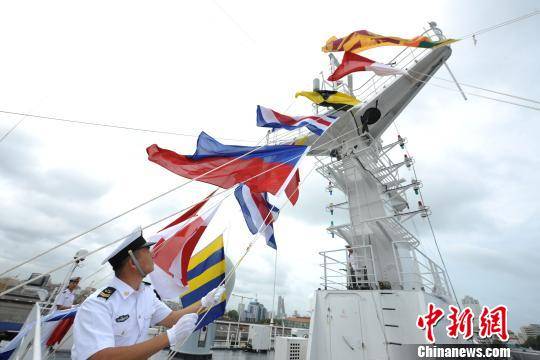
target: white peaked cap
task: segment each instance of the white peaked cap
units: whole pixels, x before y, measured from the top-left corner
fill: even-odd
[[[142,248],[151,246],[155,244],[155,242],[148,242],[144,239],[141,226],[139,226],[118,245],[107,257],[103,260],[102,265],[114,258],[120,256],[122,259],[128,256],[128,250],[134,251]]]

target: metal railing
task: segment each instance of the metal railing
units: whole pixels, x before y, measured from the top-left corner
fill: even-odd
[[[319,254],[324,257],[321,266],[323,268],[322,285],[325,290],[353,290],[374,289],[378,288],[377,274],[376,273],[371,244],[363,246],[354,246],[347,249],[342,249],[320,252]]]
[[[249,327],[250,323],[242,323],[217,320],[216,323],[215,337],[214,339],[213,348],[243,349],[247,347],[249,340]],[[271,327],[270,335],[272,344],[275,337],[284,336],[291,336],[292,332],[292,328],[287,326],[271,325],[265,325]]]
[[[393,245],[394,256],[399,270],[400,281],[404,289],[420,289],[439,296],[446,297],[450,297],[449,285],[446,273],[442,267],[441,267],[422,251],[417,248],[411,246],[410,242],[402,241],[395,241]]]
[[[392,243],[395,263],[398,273],[398,282],[388,282],[378,277],[374,259],[372,245],[357,246],[341,249],[319,252],[323,259],[321,266],[323,271],[321,286],[326,290],[373,290],[390,287],[395,289],[414,290],[421,290],[442,297],[449,298],[450,294],[447,276],[443,269],[420,250],[412,245],[409,241],[397,241]]]

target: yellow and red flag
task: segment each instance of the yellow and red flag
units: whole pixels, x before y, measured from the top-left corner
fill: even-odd
[[[322,48],[322,52],[332,52],[347,51],[357,53],[369,49],[381,46],[401,46],[423,48],[433,48],[450,44],[459,40],[456,39],[447,39],[440,41],[431,41],[427,36],[419,36],[412,39],[407,39],[396,37],[392,37],[384,36],[370,32],[366,30],[359,30],[339,39],[334,36],[327,40],[326,44]]]

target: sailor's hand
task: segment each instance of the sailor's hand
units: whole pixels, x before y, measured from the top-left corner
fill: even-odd
[[[167,330],[167,334],[169,341],[170,346],[181,343],[194,331],[199,316],[195,313],[190,313],[181,317],[178,321],[174,326]]]
[[[201,300],[201,305],[205,308],[210,308],[221,302],[221,298],[223,294],[225,291],[225,287],[226,286],[222,285],[210,291],[206,296],[204,296]]]

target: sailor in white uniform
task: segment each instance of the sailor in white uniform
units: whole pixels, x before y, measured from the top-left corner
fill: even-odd
[[[73,305],[75,297],[74,292],[78,285],[81,277],[75,277],[70,279],[69,283],[65,289],[58,294],[55,300],[54,307],[55,305],[55,310],[63,310],[70,309]]]
[[[211,291],[198,302],[178,311],[173,311],[158,298],[152,287],[141,280],[153,270],[154,266],[149,248],[153,243],[146,242],[142,235],[142,231],[139,227],[128,237],[103,261],[112,264],[115,276],[109,286],[98,290],[87,298],[78,309],[74,324],[74,342],[71,355],[73,359],[146,359],[169,345],[180,344],[194,331],[198,317],[197,311],[202,308],[209,308],[220,302],[225,288],[221,286]],[[149,339],[148,334],[149,326],[159,325],[171,328],[164,333]]]

